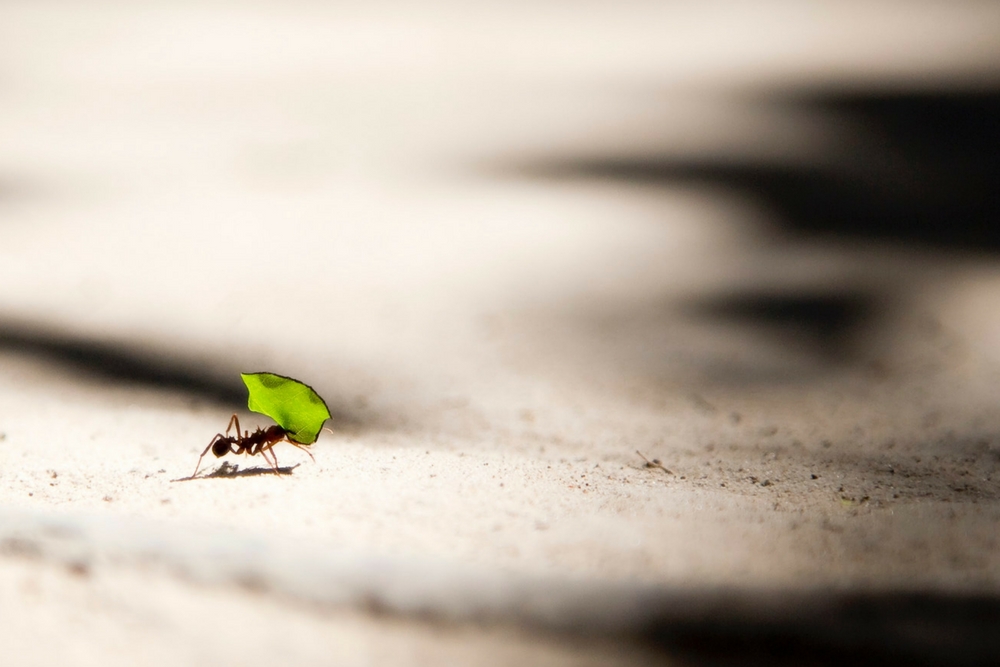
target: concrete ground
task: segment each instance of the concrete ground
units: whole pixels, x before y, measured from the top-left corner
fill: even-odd
[[[7,2],[0,5],[0,612],[4,664],[632,665],[761,659],[799,664],[865,659],[976,663],[1000,653],[991,631],[1000,614],[1000,414],[1000,266],[991,253],[785,234],[773,210],[722,184],[696,179],[659,180],[588,172],[595,159],[812,166],[845,156],[864,136],[837,114],[812,112],[783,100],[806,91],[983,88],[1000,62],[1000,10],[982,3],[762,3],[494,4],[432,3],[101,3]],[[236,411],[246,427],[270,423],[247,411],[239,371],[270,370],[309,382],[327,399],[335,418],[308,455],[279,447],[280,477],[258,458],[206,459],[202,474],[191,478],[199,453]]]

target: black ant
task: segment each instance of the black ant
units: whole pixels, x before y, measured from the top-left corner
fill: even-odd
[[[210,450],[218,459],[229,453],[254,455],[261,454],[275,472],[279,473],[276,456],[273,450],[274,445],[284,441],[304,451],[315,461],[311,452],[302,444],[290,439],[286,430],[279,425],[273,425],[265,429],[257,428],[255,432],[244,431],[241,437],[238,416],[234,413],[224,434],[220,433],[215,436],[200,456],[192,479],[196,476],[203,458]],[[236,430],[236,436],[228,435],[234,426]]]

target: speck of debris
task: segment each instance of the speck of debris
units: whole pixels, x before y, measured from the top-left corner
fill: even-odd
[[[90,567],[86,562],[75,561],[67,564],[67,569],[71,575],[79,577],[87,577],[90,573]]]
[[[640,451],[636,450],[636,454],[642,458],[644,462],[644,468],[658,468],[664,471],[665,473],[673,475],[673,471],[665,467],[660,459],[655,458],[651,461],[644,456]]]
[[[58,475],[57,471],[53,470],[47,470],[46,472],[49,474],[50,478],[54,479],[58,477]]]
[[[0,441],[2,441],[6,439],[6,433],[2,432],[0,432]]]
[[[164,498],[159,502],[162,504],[170,504],[171,502],[172,501],[168,498]]]
[[[715,413],[717,410],[716,406],[697,393],[693,393],[689,395],[689,397],[695,407],[701,411],[708,413]]]
[[[110,496],[107,496],[107,495],[103,497],[103,501],[106,502],[112,502],[113,500],[114,499]]]
[[[836,533],[840,533],[844,532],[844,528],[831,522],[827,519],[825,519],[821,522],[820,527],[825,530]]]
[[[767,479],[766,479],[760,483],[760,486],[765,487],[769,486],[771,485],[771,481]]]
[[[815,480],[819,478],[820,477],[816,474],[811,474],[810,477],[813,480]]]

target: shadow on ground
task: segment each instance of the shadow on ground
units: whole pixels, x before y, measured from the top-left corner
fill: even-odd
[[[778,250],[784,241],[820,244],[831,241],[846,252],[872,245],[925,252],[943,259],[958,256],[996,257],[1000,246],[1000,85],[986,84],[972,90],[775,93],[768,101],[826,120],[834,119],[842,134],[836,155],[818,154],[796,163],[778,164],[754,162],[736,155],[699,157],[606,155],[546,159],[508,166],[508,171],[530,179],[581,180],[650,184],[671,188],[679,184],[704,185],[741,196],[754,208],[768,213],[776,233],[768,237]],[[728,292],[694,296],[669,317],[694,317],[720,328],[749,327],[772,336],[777,347],[791,340],[799,351],[810,349],[813,360],[803,378],[813,377],[816,367],[831,370],[869,362],[876,354],[869,347],[890,323],[884,314],[908,307],[909,290],[918,289],[922,280],[917,266],[910,281],[890,277],[858,283],[848,271],[842,286],[832,285],[820,292],[809,286],[808,269],[803,271],[801,284],[774,289],[752,284],[734,285]],[[756,370],[721,359],[706,359],[706,373],[724,383],[753,384],[755,372],[763,384],[784,376],[763,366]]]
[[[581,178],[669,185],[688,182],[721,186],[746,195],[774,214],[776,224],[787,235],[806,235],[840,239],[877,240],[941,250],[1000,251],[1000,129],[1000,89],[987,88],[972,91],[837,93],[777,96],[774,101],[818,116],[839,118],[851,131],[840,139],[844,150],[837,156],[822,155],[809,164],[774,165],[712,159],[639,158],[608,156],[525,165],[521,173],[546,178]]]
[[[172,482],[190,481],[194,480],[223,478],[224,479],[231,479],[247,477],[255,477],[265,475],[291,475],[300,464],[296,464],[291,466],[278,466],[277,468],[265,467],[240,468],[238,464],[232,464],[225,460],[218,468],[210,472],[172,480]]]
[[[879,315],[886,310],[882,303],[887,300],[885,295],[860,291],[856,289],[827,292],[803,289],[796,292],[752,291],[693,300],[680,306],[677,313],[704,322],[712,322],[720,326],[756,325],[788,338],[794,338],[801,347],[808,348],[813,356],[827,366],[848,365],[861,358],[868,330],[878,322]]]
[[[804,666],[885,665],[939,666],[1000,664],[1000,598],[989,595],[929,592],[884,592],[850,593],[827,591],[803,594],[758,593],[693,594],[688,598],[671,599],[669,595],[658,602],[665,607],[654,614],[640,636],[690,665],[800,665]]]
[[[151,346],[101,339],[75,334],[61,328],[27,324],[0,320],[0,348],[49,361],[81,374],[110,382],[144,386],[183,393],[235,410],[243,408],[246,402],[246,391],[241,382],[237,371],[227,374],[232,380],[199,369],[195,361],[182,359]]]
[[[47,361],[78,375],[118,385],[137,386],[183,394],[235,412],[247,408],[247,391],[240,378],[241,369],[235,361],[228,363],[218,355],[212,357],[211,364],[202,358],[195,358],[151,343],[106,339],[83,335],[56,326],[26,323],[9,319],[0,319],[0,349]],[[333,420],[339,427],[355,429],[377,425],[385,426],[389,422],[369,410],[362,414],[352,408],[327,400]]]

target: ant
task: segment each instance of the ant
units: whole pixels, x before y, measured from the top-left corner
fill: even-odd
[[[276,456],[273,450],[274,445],[284,441],[304,451],[315,461],[315,459],[305,446],[290,439],[286,430],[279,425],[272,425],[263,430],[259,427],[252,433],[245,431],[240,435],[240,425],[238,416],[234,413],[224,434],[220,433],[215,436],[200,456],[192,479],[196,476],[203,458],[210,450],[218,459],[229,453],[255,455],[260,453],[272,468],[275,474],[279,473]],[[228,435],[235,425],[236,436]]]

